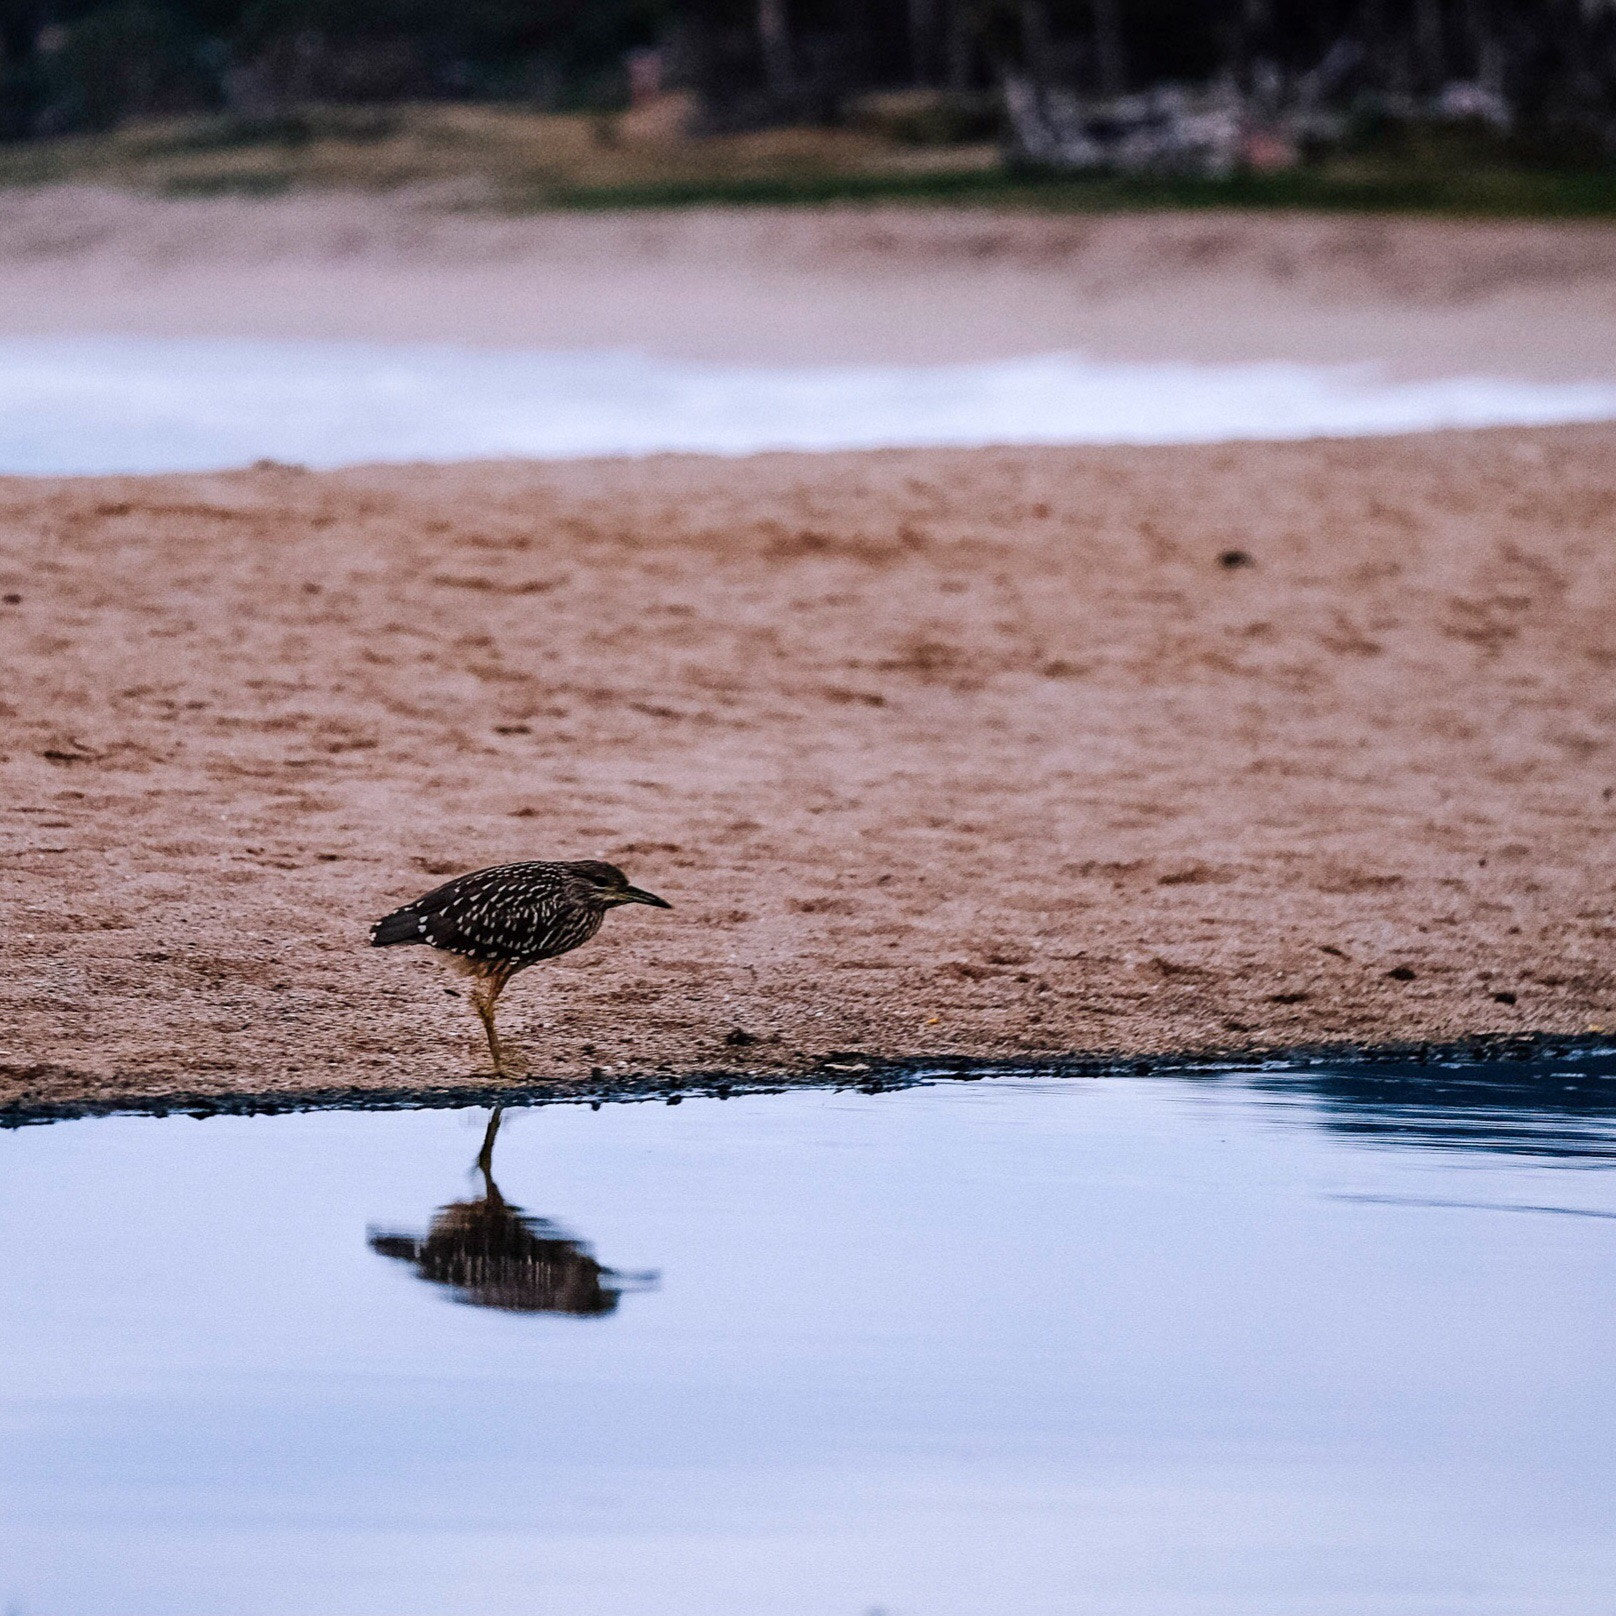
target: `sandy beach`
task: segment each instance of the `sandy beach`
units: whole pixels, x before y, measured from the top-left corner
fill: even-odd
[[[634,1073],[801,1072],[839,1050],[879,1057],[1124,1055],[1586,1031],[1615,1024],[1610,668],[1616,663],[1616,427],[1583,427],[1213,449],[931,451],[308,471],[276,466],[212,476],[0,481],[4,873],[11,968],[0,982],[0,1104],[454,1085],[480,1060],[458,983],[425,954],[367,950],[366,922],[453,872],[514,857],[605,856],[675,902],[673,914],[620,914],[591,948],[522,978],[507,999],[511,1040],[530,1082],[610,1082]],[[1069,217],[892,207],[497,217],[440,194],[183,201],[65,188],[9,193],[0,212],[0,333],[288,337],[605,349],[732,363],[942,363],[1068,350],[1121,359],[1354,361],[1408,376],[1491,374],[1555,381],[1616,376],[1616,235],[1606,227],[1198,214]]]
[[[165,200],[87,187],[7,191],[0,203],[0,336],[76,333],[413,341],[571,349],[627,348],[664,357],[722,363],[947,363],[1071,350],[1111,359],[1377,364],[1397,376],[1497,375],[1570,382],[1616,375],[1616,231],[1607,225],[1215,213],[1077,215],[889,206],[501,216],[469,208],[457,193],[297,194],[274,200]]]
[[[511,1045],[535,1082],[644,1071],[796,1071],[836,1051],[1018,1058],[1429,1039],[1616,1025],[1611,668],[1616,665],[1616,426],[1362,441],[1139,450],[998,450],[304,471],[270,466],[228,475],[0,482],[7,970],[0,980],[4,1103],[449,1084],[478,1069],[473,1021],[455,982],[425,950],[369,950],[367,921],[460,869],[525,856],[607,856],[677,907],[615,915],[595,945],[520,978],[505,1000]]]

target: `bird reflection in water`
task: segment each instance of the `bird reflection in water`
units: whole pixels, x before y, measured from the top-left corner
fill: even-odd
[[[478,1199],[449,1204],[438,1211],[424,1237],[371,1230],[368,1243],[377,1253],[411,1263],[421,1279],[446,1288],[461,1303],[519,1313],[560,1313],[584,1318],[614,1313],[622,1293],[655,1287],[656,1273],[624,1274],[601,1265],[584,1245],[547,1220],[530,1215],[504,1200],[492,1175],[492,1155],[503,1112],[496,1108],[489,1122],[476,1163],[485,1191]]]

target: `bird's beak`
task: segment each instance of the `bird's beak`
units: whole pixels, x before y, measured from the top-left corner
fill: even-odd
[[[645,890],[630,886],[626,886],[613,895],[618,903],[639,903],[669,910],[672,906],[666,900]]]

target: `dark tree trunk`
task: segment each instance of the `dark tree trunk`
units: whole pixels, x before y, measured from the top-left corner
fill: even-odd
[[[757,27],[766,81],[770,94],[779,101],[790,97],[793,88],[794,78],[787,0],[757,0]]]
[[[1414,17],[1417,70],[1419,87],[1428,93],[1440,89],[1447,77],[1445,37],[1441,0],[1416,0]]]
[[[964,92],[971,87],[973,75],[974,37],[973,23],[968,0],[949,0],[946,36],[948,88],[956,92]]]
[[[1467,0],[1465,16],[1468,41],[1475,80],[1495,94],[1503,94],[1505,54],[1497,16],[1490,0]]]
[[[1023,66],[1030,80],[1041,84],[1049,82],[1053,68],[1053,40],[1045,0],[1020,0],[1020,26]]]
[[[1118,0],[1091,0],[1099,88],[1102,94],[1112,96],[1121,94],[1126,87],[1127,69]]]
[[[908,0],[908,24],[910,53],[910,69],[913,82],[918,85],[933,85],[938,79],[938,11],[937,0]]]

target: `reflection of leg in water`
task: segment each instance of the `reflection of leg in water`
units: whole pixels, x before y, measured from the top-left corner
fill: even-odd
[[[492,1175],[493,1154],[504,1108],[493,1109],[475,1162],[485,1184],[482,1197],[441,1207],[424,1237],[371,1231],[368,1243],[376,1252],[411,1263],[422,1280],[449,1288],[461,1302],[515,1312],[554,1312],[586,1317],[612,1313],[624,1290],[650,1288],[657,1276],[622,1274],[600,1265],[585,1246],[545,1219],[536,1218],[505,1202]]]
[[[476,1162],[490,1193],[495,1193],[491,1175],[493,1148],[503,1115],[503,1107],[495,1107],[490,1117]]]

